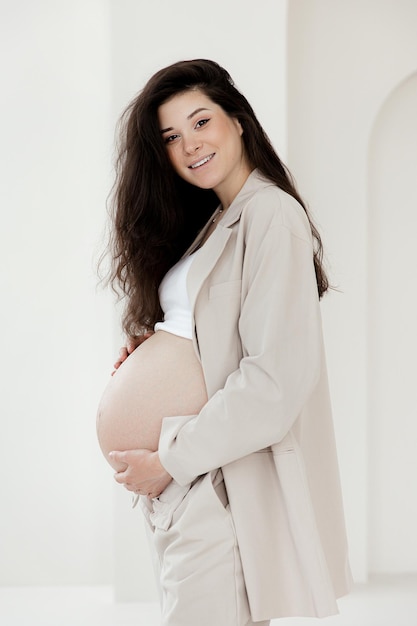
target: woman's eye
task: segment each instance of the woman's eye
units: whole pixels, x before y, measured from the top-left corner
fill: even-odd
[[[199,120],[196,124],[196,127],[199,128],[203,126],[208,123],[209,119],[201,119],[203,120]]]
[[[180,136],[178,135],[171,135],[167,137],[165,137],[164,141],[166,144],[171,143],[177,138]]]

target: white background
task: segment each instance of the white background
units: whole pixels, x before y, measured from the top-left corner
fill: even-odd
[[[416,406],[412,395],[416,369],[416,304],[415,207],[416,139],[415,118],[417,55],[417,4],[410,0],[303,0],[219,1],[200,6],[188,0],[71,0],[0,0],[1,90],[1,305],[0,576],[1,585],[114,584],[117,598],[152,599],[154,592],[139,511],[130,511],[128,495],[112,482],[112,471],[103,460],[95,439],[95,409],[110,372],[119,341],[113,297],[97,287],[96,262],[105,242],[106,198],[112,182],[113,131],[118,114],[151,74],[164,65],[183,58],[204,57],[216,59],[228,69],[253,106],[281,156],[287,159],[322,231],[333,279],[340,289],[323,301],[324,323],[353,568],[357,580],[365,580],[369,572],[417,572],[417,506],[410,477],[416,476]]]

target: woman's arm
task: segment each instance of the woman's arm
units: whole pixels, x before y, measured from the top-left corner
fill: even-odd
[[[197,476],[282,440],[292,426],[311,395],[319,379],[322,365],[322,337],[318,295],[313,260],[312,242],[298,236],[286,224],[274,224],[263,234],[262,239],[247,245],[243,278],[244,297],[239,320],[239,332],[243,353],[239,368],[230,374],[224,387],[213,395],[197,416],[174,416],[163,419],[159,448],[160,462],[179,484],[187,484]]]

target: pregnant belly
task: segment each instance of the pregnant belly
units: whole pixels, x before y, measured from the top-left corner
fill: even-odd
[[[119,368],[111,378],[100,401],[97,416],[97,433],[100,446],[109,463],[109,451],[143,448],[157,450],[162,420],[166,416],[197,414],[207,401],[207,394],[201,365],[197,358],[191,341],[163,331],[158,331],[137,348]],[[123,469],[111,463],[116,470]]]

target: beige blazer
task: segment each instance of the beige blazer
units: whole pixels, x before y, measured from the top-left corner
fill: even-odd
[[[209,400],[197,416],[170,416],[163,420],[159,450],[162,464],[181,486],[215,468],[222,467],[238,540],[252,617],[256,621],[289,616],[325,616],[337,613],[336,598],[348,592],[351,583],[343,511],[322,337],[321,320],[312,256],[313,252],[311,231],[303,208],[291,197],[254,171],[194,260],[188,276],[188,285],[195,323],[194,345],[203,367]]]

